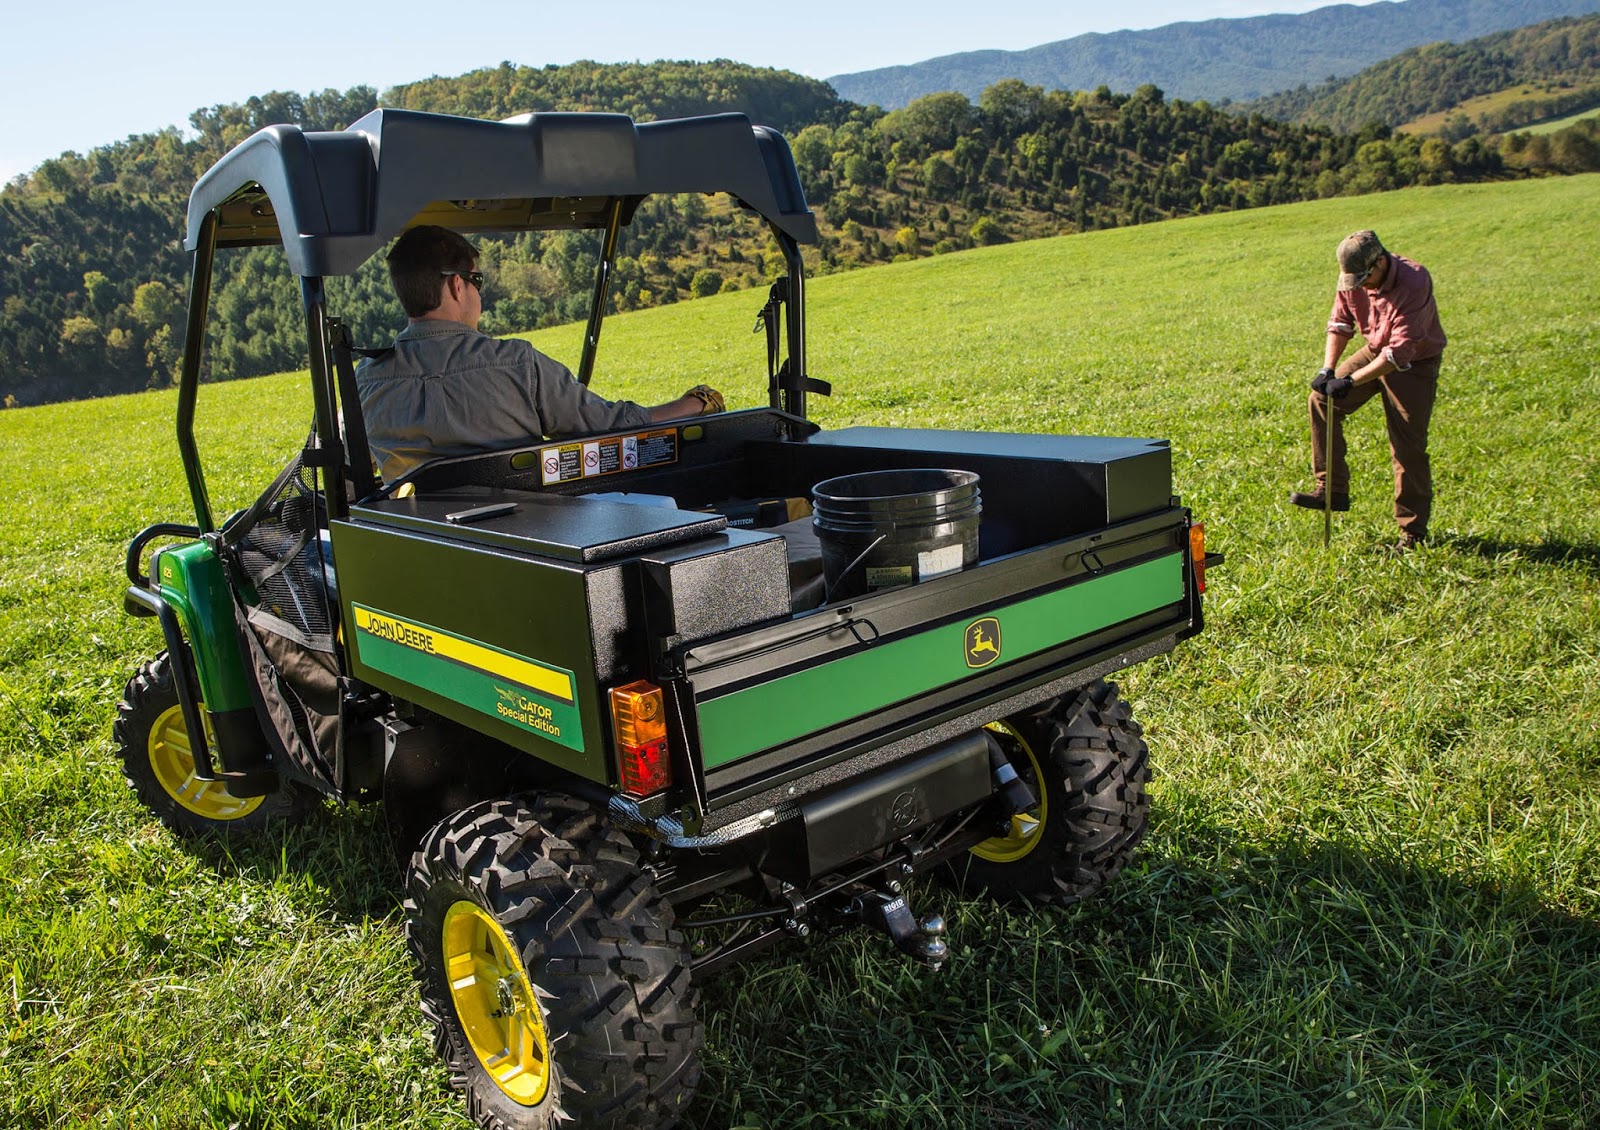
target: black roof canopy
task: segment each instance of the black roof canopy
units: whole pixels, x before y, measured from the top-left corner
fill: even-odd
[[[638,124],[623,114],[538,112],[501,122],[380,108],[341,131],[307,132],[290,125],[267,126],[233,148],[199,179],[190,196],[185,247],[195,250],[205,215],[218,209],[217,246],[230,247],[283,244],[292,271],[304,277],[349,274],[410,225],[433,222],[462,232],[603,227],[615,200],[621,199],[629,216],[642,198],[655,193],[728,193],[801,243],[817,242],[816,220],[806,203],[787,144],[779,133],[733,113]]]

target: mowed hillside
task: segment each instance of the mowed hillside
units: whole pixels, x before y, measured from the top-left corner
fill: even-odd
[[[988,1127],[1013,1125],[1593,1126],[1600,1016],[1600,655],[1600,371],[1599,176],[1586,176],[1328,200],[1023,243],[828,276],[811,285],[811,374],[835,382],[836,396],[812,402],[825,427],[865,424],[1158,436],[1173,441],[1176,487],[1229,559],[1211,574],[1205,635],[1123,678],[1157,765],[1152,833],[1134,867],[1104,897],[1066,910],[1021,914],[919,885],[916,905],[950,919],[953,960],[937,978],[906,964],[882,938],[856,935],[783,950],[706,986],[707,1074],[687,1127],[818,1125]],[[121,613],[125,542],[146,523],[190,517],[172,440],[171,391],[0,412],[5,499],[0,518],[0,967],[7,975],[0,1125],[464,1127],[416,1006],[381,819],[331,808],[269,843],[198,847],[175,840],[141,810],[121,780],[108,732],[123,682],[160,645],[156,628]],[[1450,343],[1435,422],[1436,543],[1400,560],[1375,551],[1393,538],[1388,461],[1376,404],[1351,424],[1354,505],[1323,550],[1320,519],[1283,502],[1306,477],[1305,386],[1319,362],[1340,237],[1365,225],[1433,270]],[[605,394],[657,401],[707,379],[740,408],[764,398],[765,350],[750,328],[760,296],[745,291],[627,315],[607,324],[595,386]],[[310,412],[301,374],[206,386],[200,397],[201,444],[217,509],[248,502],[302,437]],[[573,364],[582,328],[563,327],[533,340]]]

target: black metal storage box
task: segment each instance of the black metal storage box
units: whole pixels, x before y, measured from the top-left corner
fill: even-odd
[[[1165,440],[939,431],[935,430],[858,427],[814,434],[801,443],[754,442],[750,446],[751,475],[769,487],[805,495],[816,482],[841,474],[891,468],[938,467],[971,470],[980,476],[983,507],[980,556],[986,559],[1159,511],[1171,505],[1171,450]]]
[[[354,676],[586,776],[607,780],[602,698],[606,685],[648,675],[647,629],[689,640],[790,615],[783,538],[727,528],[723,516],[612,501],[483,487],[464,488],[352,507],[349,519],[331,523],[340,590],[361,596],[342,600],[346,646]]]

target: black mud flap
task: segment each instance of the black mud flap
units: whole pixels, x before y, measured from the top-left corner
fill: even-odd
[[[802,805],[809,876],[815,877],[834,870],[939,819],[991,797],[993,790],[987,739],[983,731],[975,731],[942,744],[914,758],[815,797]]]

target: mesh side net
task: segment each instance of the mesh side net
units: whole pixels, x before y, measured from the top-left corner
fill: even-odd
[[[280,622],[274,629],[308,647],[331,652],[333,645],[333,626],[329,603],[332,587],[331,562],[321,535],[324,522],[315,469],[306,467],[298,457],[287,474],[281,476],[276,491],[255,508],[256,520],[245,529],[232,531],[238,561],[258,594],[255,621],[265,614]]]
[[[339,665],[335,642],[336,602],[331,553],[325,534],[326,516],[316,469],[305,465],[302,454],[291,463],[256,504],[229,524],[224,534],[254,595],[246,594],[244,613],[248,624],[249,659],[268,714],[288,756],[304,773],[330,782],[338,737]]]

